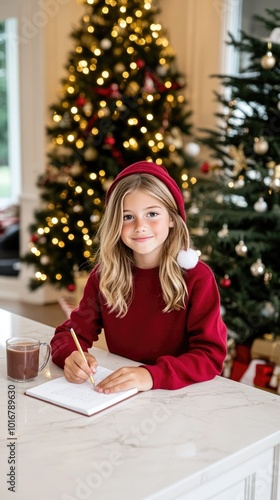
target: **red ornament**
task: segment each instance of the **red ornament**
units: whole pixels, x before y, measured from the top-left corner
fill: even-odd
[[[109,145],[112,146],[115,144],[115,138],[111,136],[107,136],[104,140],[104,143]]]
[[[272,364],[257,364],[256,367],[256,371],[255,376],[253,381],[255,386],[262,387],[269,387],[269,385],[271,378],[273,374],[273,370],[274,368]]]
[[[205,162],[201,165],[200,169],[202,173],[208,173],[210,168],[209,163]]]
[[[75,291],[76,288],[75,284],[69,284],[68,286],[67,284],[67,289],[71,292]]]
[[[141,69],[145,67],[145,61],[142,59],[138,59],[136,62],[138,68]]]
[[[220,285],[225,288],[230,287],[231,285],[231,281],[229,277],[229,275],[225,274],[223,278],[220,279]]]
[[[83,107],[85,105],[86,101],[85,97],[83,96],[79,96],[76,100],[76,105],[79,107]]]
[[[30,239],[30,240],[32,243],[36,243],[38,240],[38,236],[35,234],[33,234]]]

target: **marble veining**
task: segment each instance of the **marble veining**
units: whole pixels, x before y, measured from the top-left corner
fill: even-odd
[[[21,500],[50,500],[84,500],[93,498],[98,500],[172,498],[170,491],[174,485],[184,483],[185,492],[219,476],[244,461],[261,453],[280,442],[280,398],[270,393],[258,390],[217,376],[214,380],[198,384],[176,391],[155,390],[140,394],[92,417],[88,417],[24,396],[24,390],[32,384],[16,384],[17,491],[12,497]],[[0,310],[0,322],[8,327],[1,336],[0,353],[1,435],[1,460],[0,475],[1,499],[12,499],[6,487],[7,453],[7,394],[9,382],[6,378],[5,339],[10,336],[38,336],[45,341],[49,341],[54,329]],[[92,348],[100,364],[113,369],[124,364],[137,365],[132,361],[124,360],[105,351]],[[50,362],[33,385],[61,375],[63,371]]]

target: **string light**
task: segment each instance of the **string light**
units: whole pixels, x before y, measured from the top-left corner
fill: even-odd
[[[72,64],[68,66],[69,75],[63,86],[64,97],[59,108],[51,115],[56,136],[52,138],[55,153],[59,150],[60,160],[49,172],[50,183],[57,179],[59,187],[56,197],[56,204],[48,206],[49,216],[38,229],[38,248],[32,243],[32,253],[36,258],[41,257],[40,264],[47,268],[39,249],[43,242],[54,245],[54,255],[66,246],[66,250],[63,254],[72,266],[75,261],[74,245],[68,242],[80,243],[81,237],[87,249],[79,252],[87,259],[93,256],[91,248],[96,242],[96,238],[91,237],[92,227],[81,218],[87,213],[88,205],[91,204],[90,223],[95,224],[100,221],[104,200],[101,184],[105,192],[110,183],[112,172],[105,166],[97,172],[89,172],[88,167],[97,170],[95,162],[98,152],[93,158],[89,151],[96,147],[89,147],[90,141],[98,143],[99,137],[103,139],[98,120],[109,115],[111,120],[125,119],[128,126],[135,127],[135,135],[141,133],[140,138],[132,136],[133,132],[128,135],[128,139],[123,141],[123,147],[136,152],[144,142],[150,148],[145,160],[161,165],[167,163],[167,154],[162,154],[163,158],[157,158],[157,154],[166,147],[171,152],[175,152],[171,145],[165,144],[165,132],[169,130],[169,116],[171,109],[180,98],[160,89],[160,85],[154,80],[154,89],[145,90],[145,85],[138,82],[139,72],[146,64],[145,55],[155,44],[167,50],[158,49],[160,56],[158,70],[165,89],[171,89],[173,83],[165,76],[171,72],[167,38],[162,35],[162,24],[154,22],[149,26],[147,16],[142,7],[133,12],[133,17],[127,13],[127,0],[103,0],[103,7],[91,15],[85,13],[82,19],[84,24],[81,40],[76,46]],[[119,18],[113,27],[106,32],[105,41],[110,42],[114,56],[120,60],[126,53],[131,56],[129,61],[113,68],[122,78],[122,82],[117,85],[115,95],[110,79],[112,72],[110,65],[99,68],[99,57],[106,53],[107,48],[99,36],[91,36],[96,29],[92,24],[103,26],[104,16],[113,15],[111,8],[118,6],[114,14]],[[136,99],[138,109],[145,106],[149,109],[144,113],[144,118],[149,122],[154,121],[154,114],[148,110],[153,108],[147,104],[158,100],[165,108],[165,122],[156,129],[164,132],[151,131],[151,125],[143,126],[143,113],[141,119],[131,106],[127,117],[128,103],[117,96],[122,94]],[[35,275],[39,281],[51,280],[64,281],[69,284],[68,277],[60,273],[55,274],[50,267],[50,278],[40,270]],[[97,97],[93,105],[85,87],[80,86],[79,80],[90,73],[93,91]],[[111,147],[111,143],[102,140],[100,147],[108,150],[112,149],[113,156],[121,155],[121,147]],[[73,153],[85,148],[84,152],[78,152],[85,159],[85,164],[73,160]],[[89,183],[94,189],[80,182],[81,174],[86,175]],[[151,10],[152,0],[144,0],[144,10]],[[89,5],[100,4],[99,0],[82,0]],[[186,184],[188,177],[187,172],[183,172],[181,180]],[[105,139],[112,137],[109,130],[105,132]],[[73,253],[67,250],[67,246],[72,247]],[[123,33],[127,26],[130,33]],[[99,89],[104,85],[104,93]],[[62,133],[57,135],[58,128]],[[43,256],[47,253],[44,247]],[[111,105],[113,99],[114,110]],[[112,46],[112,37],[115,41]]]
[[[58,123],[62,120],[62,116],[55,113],[54,113],[53,117],[53,121],[57,123]]]
[[[127,124],[133,126],[138,124],[138,119],[136,118],[129,118],[127,123],[129,123]]]
[[[47,276],[44,274],[40,272],[36,272],[35,275],[35,276],[38,280],[45,281],[47,280]]]
[[[31,248],[31,252],[37,257],[38,257],[42,254],[41,253],[37,248],[37,247],[34,246],[32,247]]]

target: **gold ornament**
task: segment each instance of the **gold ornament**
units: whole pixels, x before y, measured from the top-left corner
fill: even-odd
[[[264,282],[266,285],[269,284],[270,280],[271,282],[272,277],[272,273],[266,272],[264,275]]]
[[[87,149],[86,149],[84,153],[84,159],[87,161],[91,161],[96,159],[97,157],[97,150],[95,148],[91,147]]]
[[[135,96],[139,91],[140,87],[138,83],[134,81],[131,81],[127,86],[125,92],[127,95],[131,96]]]
[[[229,146],[229,153],[230,157],[234,160],[234,167],[232,171],[232,175],[235,176],[239,175],[242,170],[247,169],[248,169],[247,163],[247,159],[244,153],[244,145],[241,143],[238,147],[238,148],[233,145]]]
[[[261,258],[259,258],[251,265],[250,269],[251,273],[254,277],[257,277],[263,274],[264,274],[265,267],[261,260]]]
[[[269,145],[267,141],[262,137],[258,138],[259,137],[255,137],[254,140],[254,144],[253,148],[255,153],[261,155],[262,155],[266,154],[269,148]]]
[[[218,231],[217,235],[221,238],[226,238],[224,237],[228,236],[229,231],[228,230],[228,226],[225,222],[225,225],[224,223],[222,229]]]
[[[246,245],[245,244],[243,240],[240,240],[238,244],[236,245],[235,250],[237,255],[243,257],[247,256],[247,250],[248,250]]]
[[[265,69],[271,69],[275,66],[276,62],[276,60],[271,51],[272,46],[271,42],[268,42],[267,47],[267,51],[265,55],[261,58],[261,66]]]
[[[76,176],[82,175],[81,174],[83,170],[83,167],[77,162],[73,164],[70,168],[70,174],[75,177]]]

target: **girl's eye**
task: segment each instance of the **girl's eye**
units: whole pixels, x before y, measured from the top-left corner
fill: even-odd
[[[153,218],[157,216],[159,214],[156,212],[150,212],[146,215],[150,218]]]
[[[133,216],[131,215],[124,215],[123,220],[125,221],[132,220]]]

